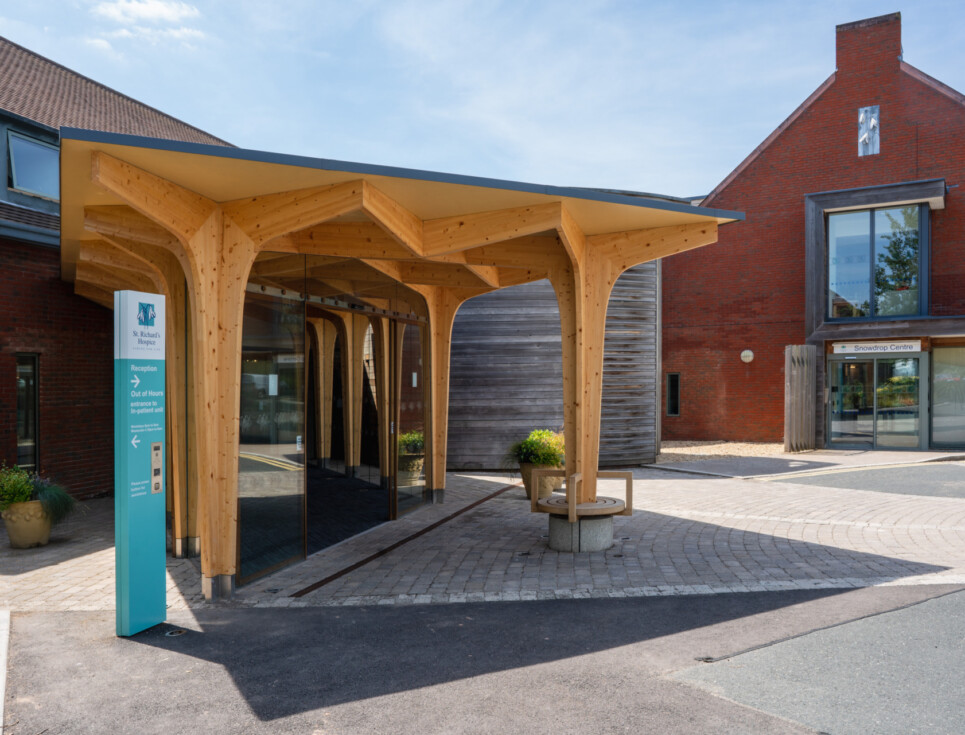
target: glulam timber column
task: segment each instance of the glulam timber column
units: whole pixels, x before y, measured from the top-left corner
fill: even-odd
[[[118,222],[103,214],[91,213],[86,217],[88,228],[99,233],[100,239],[81,243],[80,262],[89,262],[113,269],[117,273],[145,273],[152,282],[153,288],[130,284],[136,290],[152,290],[166,296],[166,343],[167,491],[168,511],[171,516],[172,555],[179,559],[190,555],[193,547],[197,556],[197,538],[192,539],[188,524],[186,424],[185,278],[177,259],[164,248],[119,234]]]
[[[336,326],[326,318],[309,318],[308,322],[315,335],[318,348],[315,370],[315,377],[317,389],[317,418],[316,455],[322,467],[327,467],[331,459],[334,362],[334,351],[337,334]]]
[[[198,466],[201,470],[198,507],[201,542],[202,587],[206,599],[218,599],[232,595],[237,561],[237,478],[238,466],[241,324],[248,273],[258,251],[253,240],[225,214],[220,205],[152,174],[100,152],[92,153],[92,180],[176,237],[168,246],[187,277],[187,288],[191,295],[192,319],[194,394]]]
[[[426,490],[433,503],[443,503],[446,480],[446,463],[448,420],[450,357],[452,329],[456,313],[463,302],[479,294],[479,290],[433,286],[412,286],[425,300],[429,322],[427,343],[424,347],[428,365],[427,391],[429,423],[426,480]]]
[[[716,224],[687,225],[585,237],[563,207],[558,234],[568,256],[568,263],[551,267],[550,280],[556,293],[560,311],[562,339],[567,498],[549,498],[539,502],[540,508],[550,512],[550,547],[567,551],[597,551],[612,546],[612,515],[630,511],[621,502],[597,497],[597,490],[606,313],[612,288],[621,273],[634,265],[715,241],[717,234]]]

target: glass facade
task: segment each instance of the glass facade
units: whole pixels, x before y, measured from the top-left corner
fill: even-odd
[[[248,293],[245,305],[241,369],[239,474],[238,485],[240,530],[239,541],[239,582],[244,582],[304,555],[305,462],[304,457],[305,391],[304,306],[300,301]]]
[[[941,347],[935,346],[932,353],[932,415],[931,436],[932,444],[937,448],[958,448],[965,447],[965,347]]]
[[[425,453],[426,443],[425,303],[420,296],[365,264],[338,259],[265,252],[259,255],[251,270],[245,302],[240,389],[239,516],[239,585],[422,505],[426,499]]]
[[[398,329],[402,330],[402,344],[399,403],[397,495],[397,511],[399,515],[420,505],[423,501],[425,486],[425,445],[426,409],[423,362],[423,335],[421,326],[399,324]]]
[[[921,267],[920,226],[921,208],[919,205],[828,214],[828,315],[830,319],[890,317],[918,315],[921,309]]]

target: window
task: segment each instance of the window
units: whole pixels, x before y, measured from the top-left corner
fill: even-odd
[[[922,313],[922,224],[927,218],[927,206],[912,204],[904,206],[832,213],[827,216],[828,268],[828,318],[833,319],[882,318],[918,315]]]
[[[22,354],[16,356],[16,385],[17,407],[16,423],[17,445],[17,465],[29,471],[36,471],[38,462],[38,392],[37,388],[38,366],[38,356],[34,354]]]
[[[680,375],[677,373],[667,373],[666,396],[666,415],[671,416],[679,416],[679,398],[680,400],[679,389]]]
[[[59,153],[57,147],[19,134],[8,130],[9,170],[9,186],[15,190],[56,200],[59,199]]]

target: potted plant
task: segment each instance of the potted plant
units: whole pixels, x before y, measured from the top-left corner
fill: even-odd
[[[423,468],[424,460],[424,448],[425,444],[423,431],[415,430],[398,435],[398,485],[405,486],[417,484],[418,480]]]
[[[10,469],[3,463],[0,467],[0,511],[6,527],[11,547],[16,548],[28,548],[45,545],[49,542],[51,526],[63,520],[72,511],[75,501],[63,487],[37,475],[32,475],[16,465]]]
[[[547,429],[539,429],[531,432],[528,437],[512,445],[507,456],[508,461],[518,463],[528,499],[532,497],[532,473],[533,469],[554,468],[563,468],[565,459],[564,434]],[[538,491],[538,498],[547,497],[562,487],[563,477],[545,477],[540,479]]]

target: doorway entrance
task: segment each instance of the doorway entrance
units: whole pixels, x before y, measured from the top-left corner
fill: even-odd
[[[928,448],[927,421],[923,421],[923,400],[927,400],[927,354],[920,353],[913,356],[894,356],[869,358],[846,357],[828,360],[829,385],[828,398],[829,445],[833,447],[847,447],[873,449],[902,449],[915,450]]]

